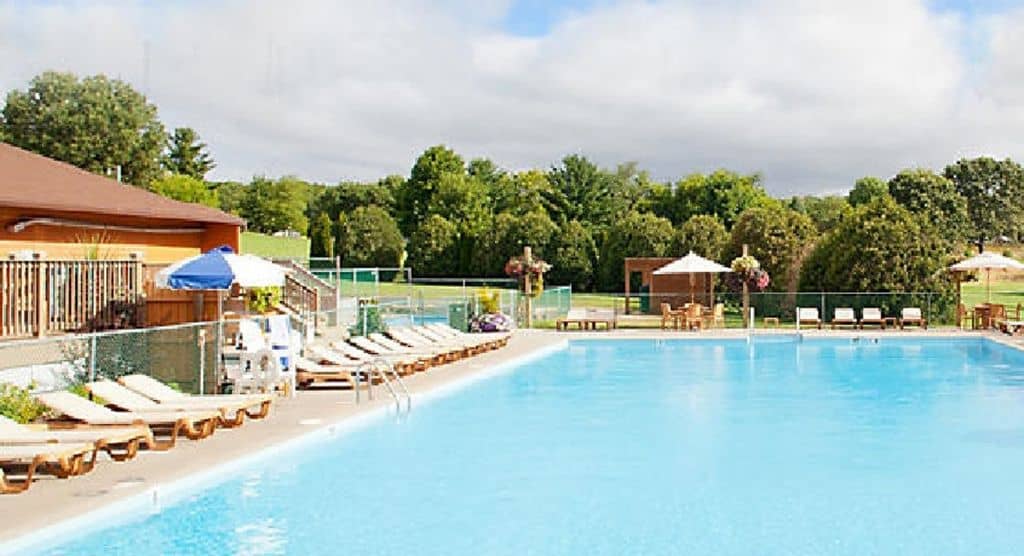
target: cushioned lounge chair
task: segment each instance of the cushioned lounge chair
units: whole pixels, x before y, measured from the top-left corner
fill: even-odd
[[[444,336],[428,328],[419,326],[402,327],[402,329],[410,335],[420,338],[427,341],[422,345],[428,346],[441,347],[447,347],[457,354],[463,356],[475,355],[489,349],[486,345],[486,341],[481,339],[454,337]]]
[[[884,330],[886,327],[885,321],[879,308],[875,307],[867,307],[862,310],[862,317],[860,320],[860,328],[863,329],[865,325],[870,325],[877,326]]]
[[[159,403],[121,384],[105,379],[84,384],[85,388],[95,396],[103,399],[110,405],[123,410],[137,412],[198,412],[217,413],[217,424],[225,428],[233,428],[241,425],[244,420],[246,408],[250,404],[231,404],[225,403],[197,405],[193,403]]]
[[[321,358],[322,363],[306,357],[296,357],[296,375],[298,386],[302,388],[306,388],[313,384],[334,383],[343,383],[354,390],[356,384],[355,374],[357,365],[354,361],[344,365],[338,364],[331,364]]]
[[[164,450],[174,446],[180,433],[192,440],[204,439],[214,433],[219,416],[219,412],[174,412],[170,411],[152,412],[116,412],[69,392],[64,391],[35,394],[37,400],[73,422],[85,423],[93,426],[128,425],[147,425],[153,433],[167,438],[154,444],[154,450]]]
[[[188,409],[199,408],[210,408],[219,409],[225,415],[235,407],[244,410],[245,415],[252,419],[262,419],[268,415],[274,396],[269,394],[230,394],[208,395],[191,395],[177,391],[160,381],[149,376],[140,374],[121,376],[117,381],[130,389],[162,405],[180,405]]]
[[[585,330],[588,325],[586,309],[580,308],[571,308],[565,317],[556,320],[556,330],[567,330],[570,325],[575,324],[581,330]]]
[[[415,366],[416,370],[425,370],[432,364],[436,362],[443,362],[443,354],[419,352],[415,354],[409,350],[396,350],[386,346],[367,337],[358,336],[354,336],[347,339],[348,343],[363,351],[379,357],[403,359],[408,358],[415,358],[421,365]]]
[[[411,355],[428,361],[432,364],[441,364],[447,361],[449,351],[444,348],[413,348],[402,344],[380,333],[371,333],[367,338],[376,344],[389,350],[389,352],[399,355]]]
[[[418,334],[414,333],[409,328],[400,328],[395,327],[388,329],[386,334],[395,341],[403,345],[416,349],[434,349],[443,350],[448,361],[453,361],[469,355],[470,351],[467,347],[456,339],[452,338],[449,342],[441,343],[430,340]]]
[[[817,308],[810,308],[804,307],[798,309],[798,326],[809,325],[814,326],[820,330],[822,327],[822,322]]]
[[[855,316],[854,310],[851,308],[834,308],[834,317],[830,324],[832,329],[842,326],[848,326],[856,328],[858,322]]]
[[[382,361],[392,366],[402,375],[407,375],[426,368],[425,363],[418,358],[413,356],[404,355],[392,356],[384,356],[371,353],[361,349],[345,341],[338,341],[330,343],[330,348],[344,356],[354,360],[360,363],[372,363]]]
[[[0,445],[0,494],[21,493],[31,487],[33,475],[38,471],[48,472],[60,478],[65,478],[87,472],[94,467],[97,450],[95,445],[87,443],[51,443],[45,444]],[[24,478],[17,481],[11,480],[8,469],[25,467],[23,472]],[[90,459],[85,459],[91,455]]]
[[[115,461],[124,461],[135,456],[140,445],[151,449],[155,443],[149,427],[141,426],[107,427],[97,428],[53,429],[43,425],[29,425],[21,424],[0,415],[0,445],[50,443],[88,443],[105,452]]]
[[[486,332],[470,334],[456,329],[444,323],[432,323],[425,326],[445,336],[455,338],[471,338],[478,339],[486,343],[492,350],[506,345],[511,337],[511,332]]]
[[[901,330],[908,326],[918,326],[923,329],[927,329],[927,322],[925,318],[923,318],[920,308],[912,307],[902,308],[899,326]]]
[[[307,345],[305,349],[306,357],[321,366],[320,372],[329,369],[332,371],[313,374],[311,369],[304,370],[303,379],[308,384],[309,379],[313,379],[314,382],[345,381],[345,375],[354,383],[354,376],[357,372],[364,382],[372,381],[376,384],[381,382],[382,378],[377,370],[364,367],[364,363],[372,363],[375,359],[357,359],[349,357],[340,351],[328,346],[318,345]]]

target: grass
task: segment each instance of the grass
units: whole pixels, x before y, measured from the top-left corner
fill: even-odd
[[[310,240],[304,237],[298,238],[276,237],[249,231],[241,233],[240,249],[242,254],[250,254],[268,258],[306,259],[309,255],[310,249]]]

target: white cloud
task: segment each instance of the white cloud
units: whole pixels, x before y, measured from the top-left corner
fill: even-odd
[[[371,179],[390,173],[405,173],[426,146],[444,141],[468,157],[487,156],[511,168],[546,167],[568,152],[584,152],[605,165],[635,159],[662,179],[719,167],[763,172],[772,192],[841,190],[865,173],[886,176],[908,165],[941,166],[958,156],[984,153],[1023,158],[1019,138],[1024,122],[1024,67],[1019,56],[1024,13],[1005,14],[977,23],[991,42],[981,68],[970,65],[960,47],[964,37],[980,32],[954,16],[932,13],[921,0],[843,2],[738,0],[734,2],[620,2],[573,14],[539,38],[504,35],[498,24],[509,0],[335,2],[324,0],[297,2],[221,0],[172,3],[112,2],[0,4],[0,88],[24,87],[30,77],[48,68],[119,76],[147,91],[169,124],[195,126],[210,144],[219,163],[217,177],[243,179],[255,173],[292,173],[316,180]]]

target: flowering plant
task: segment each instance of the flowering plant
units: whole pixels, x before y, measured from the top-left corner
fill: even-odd
[[[726,278],[727,285],[735,291],[741,290],[744,283],[752,290],[756,292],[765,290],[770,283],[770,276],[766,271],[760,268],[760,263],[753,257],[748,255],[739,257],[732,261],[731,266],[733,273]]]
[[[533,258],[527,262],[520,257],[513,257],[505,264],[505,271],[508,276],[519,279],[522,287],[525,287],[525,278],[530,277],[530,291],[525,291],[526,295],[536,297],[543,293],[543,274],[551,269],[551,265],[538,258]]]

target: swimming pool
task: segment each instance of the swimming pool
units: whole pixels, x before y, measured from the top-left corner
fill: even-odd
[[[276,456],[149,518],[71,540],[50,554],[281,554],[540,554],[1012,554],[1024,544],[1024,480],[1024,353],[984,340],[884,339],[879,344],[849,340],[677,341],[618,340],[579,341],[517,370],[475,383],[456,394],[417,406],[406,419],[382,418],[337,439]]]

